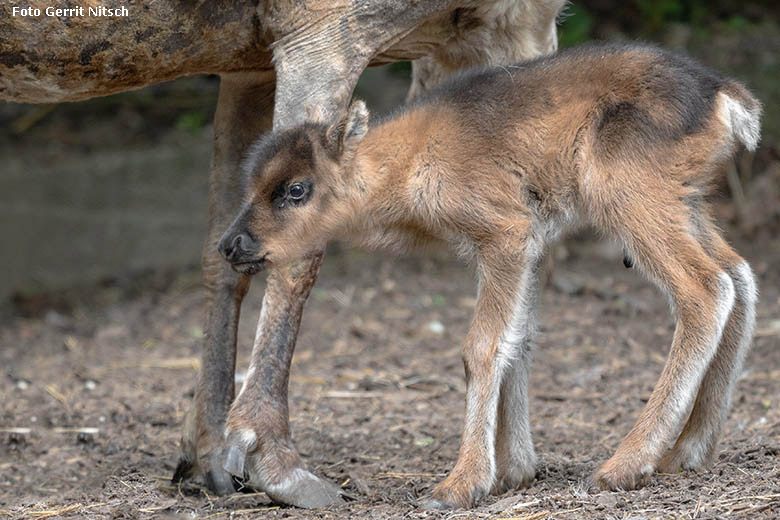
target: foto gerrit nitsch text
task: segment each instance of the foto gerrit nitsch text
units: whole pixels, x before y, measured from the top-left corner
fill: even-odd
[[[80,6],[64,8],[51,6],[46,8],[24,7],[20,7],[16,6],[12,7],[11,15],[15,17],[39,17],[43,16],[61,18],[96,17],[128,17],[130,14],[128,7],[122,6],[111,8],[102,6],[92,6],[86,7]]]

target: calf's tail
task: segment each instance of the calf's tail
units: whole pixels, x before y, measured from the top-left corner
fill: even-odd
[[[761,103],[741,84],[733,81],[728,81],[720,92],[720,116],[733,137],[744,145],[750,151],[755,150],[760,140],[760,122],[762,111]]]

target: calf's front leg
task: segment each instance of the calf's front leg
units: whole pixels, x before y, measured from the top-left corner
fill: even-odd
[[[523,276],[517,292],[514,311],[509,325],[511,333],[506,335],[506,349],[511,350],[510,361],[501,382],[496,431],[496,450],[497,472],[493,493],[500,494],[509,490],[529,485],[534,480],[537,459],[532,440],[530,421],[528,386],[533,354],[533,344],[536,331],[536,312],[541,284],[538,276],[539,260],[528,256],[528,267],[523,272]]]
[[[497,469],[496,458],[496,431],[499,401],[503,382],[514,362],[527,363],[526,355],[517,351],[524,346],[517,331],[522,330],[527,311],[530,265],[532,261],[521,246],[516,253],[507,254],[503,251],[488,250],[480,252],[478,301],[472,323],[463,348],[463,358],[467,382],[465,423],[457,463],[447,478],[435,487],[429,506],[437,508],[469,508],[479,499],[490,492],[496,482]],[[518,454],[524,479],[532,472],[533,452],[526,454],[530,441],[530,431],[525,427],[519,434],[523,439],[499,438],[501,450],[508,450],[509,454]],[[507,398],[518,397],[517,392],[507,390]],[[503,427],[507,427],[508,416],[499,420]],[[524,384],[516,389],[524,393]],[[523,456],[516,453],[517,449],[523,452]],[[503,403],[505,408],[512,403]]]

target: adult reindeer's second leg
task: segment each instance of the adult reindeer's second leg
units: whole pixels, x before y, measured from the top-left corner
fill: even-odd
[[[249,278],[238,274],[219,256],[216,245],[221,235],[229,225],[234,213],[241,200],[240,163],[246,150],[256,137],[271,128],[275,87],[272,75],[225,75],[221,81],[219,98],[214,127],[214,151],[210,181],[209,204],[209,228],[202,255],[203,276],[206,293],[206,318],[201,370],[194,400],[186,420],[185,429],[181,442],[182,456],[174,476],[176,482],[195,473],[202,474],[210,488],[220,494],[234,492],[231,475],[223,469],[222,438],[227,413],[234,396],[234,375],[236,351],[236,336],[241,303],[249,285]]]

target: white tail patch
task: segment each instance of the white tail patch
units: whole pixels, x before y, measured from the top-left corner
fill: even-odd
[[[760,139],[760,121],[761,109],[758,105],[749,109],[739,101],[720,91],[720,116],[725,125],[730,129],[732,136],[739,140],[747,149],[751,151],[755,150]]]

